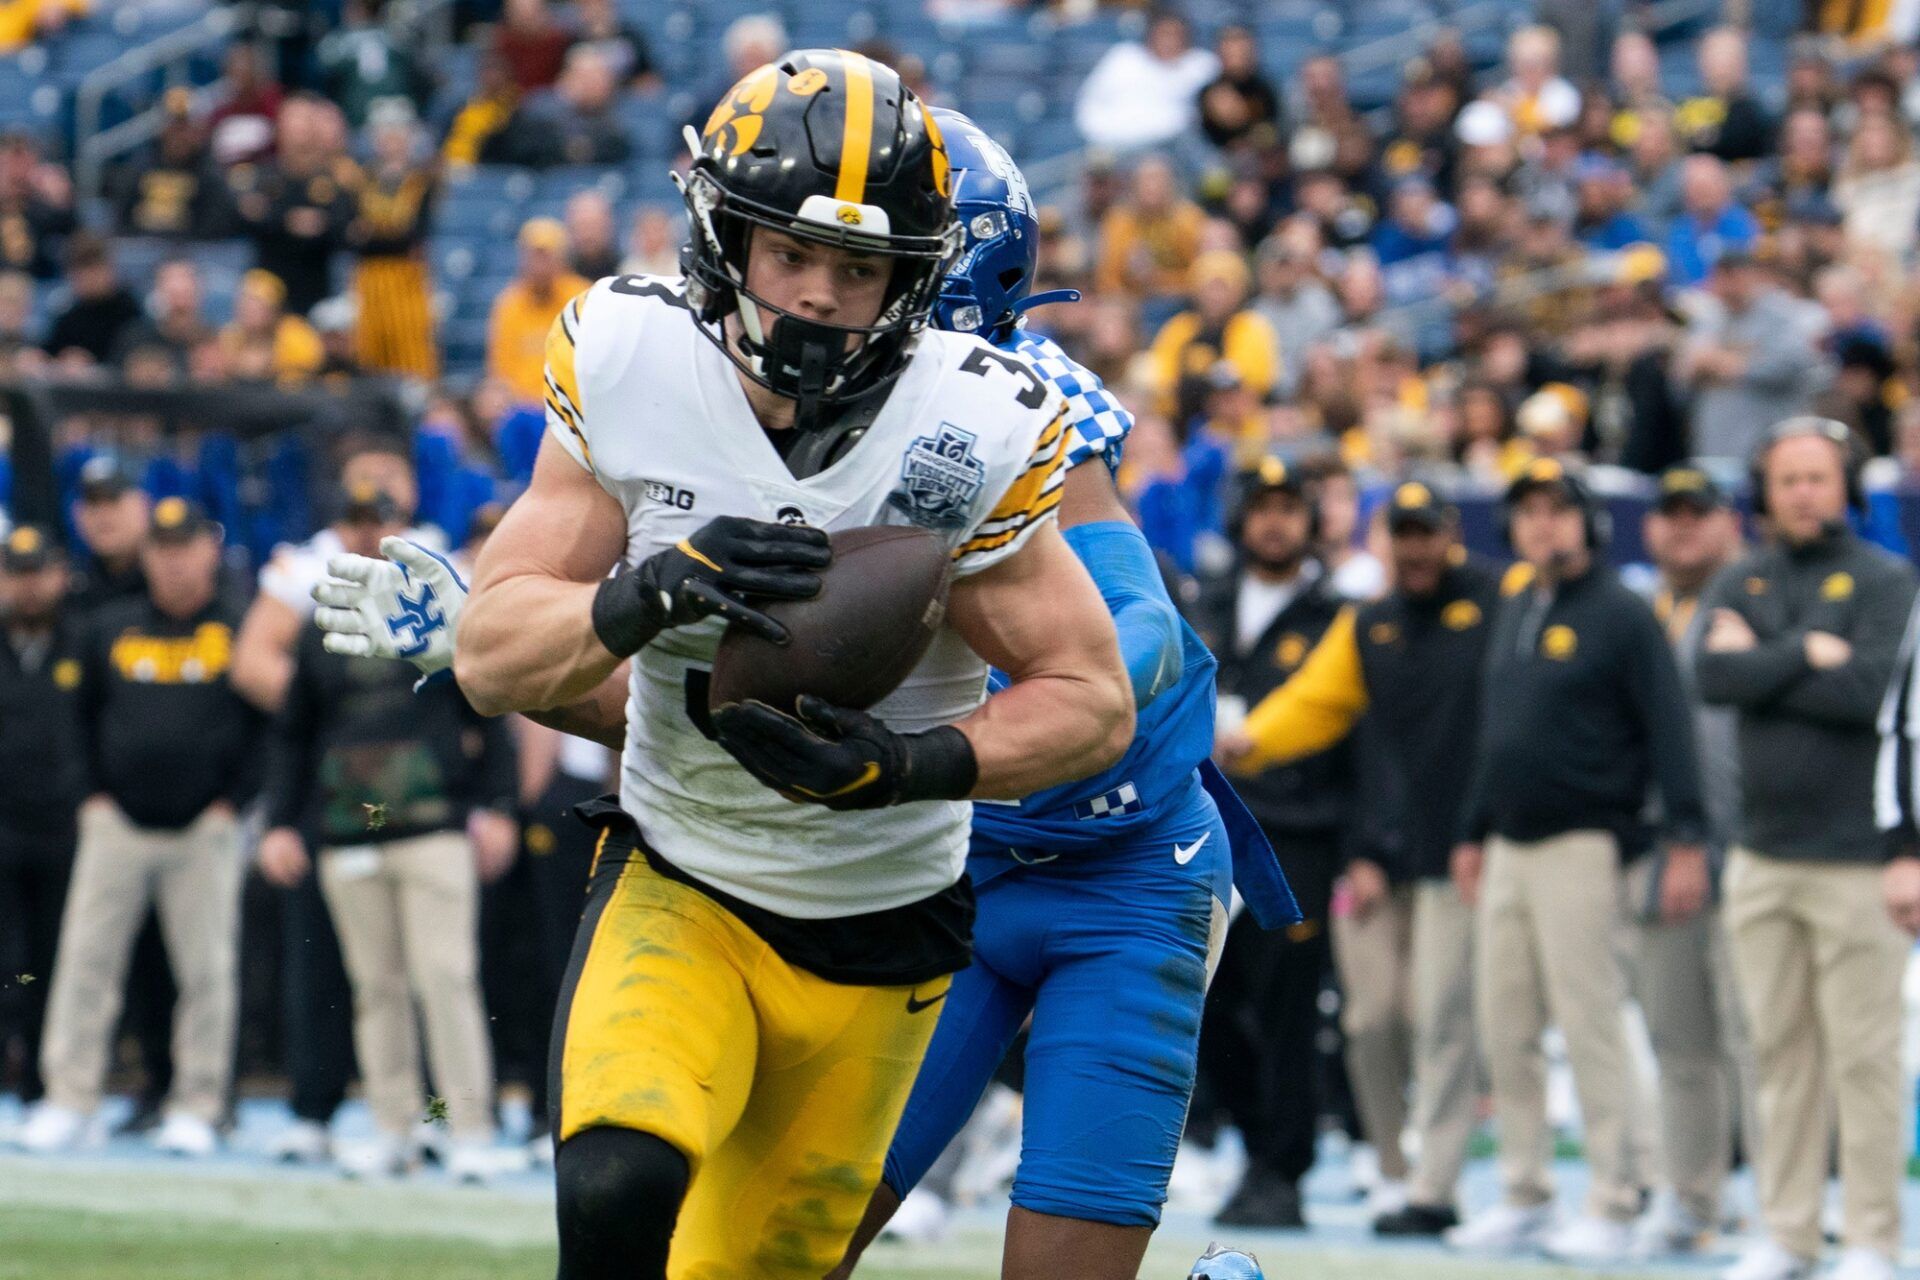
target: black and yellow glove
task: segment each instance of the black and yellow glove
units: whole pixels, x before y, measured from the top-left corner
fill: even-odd
[[[790,800],[840,810],[870,809],[921,800],[958,800],[970,794],[978,778],[978,764],[971,743],[959,730],[947,725],[912,734],[896,733],[866,712],[837,707],[817,697],[803,696],[797,701],[798,719],[759,702],[732,704],[715,713],[713,720],[719,743],[757,779]]]
[[[747,600],[808,599],[818,594],[821,584],[817,571],[827,567],[833,559],[826,532],[817,528],[727,516],[714,519],[691,536],[603,582],[591,606],[594,631],[608,651],[621,658],[632,656],[664,629],[687,625],[713,615],[738,622],[778,645],[788,642],[787,630]]]

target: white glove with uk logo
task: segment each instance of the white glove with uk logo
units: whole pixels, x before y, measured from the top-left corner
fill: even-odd
[[[469,590],[448,559],[405,538],[390,535],[379,543],[386,560],[344,553],[328,560],[328,576],[314,587],[311,595],[319,606],[314,619],[326,634],[322,643],[328,651],[348,656],[407,660],[429,678],[451,668],[455,631]]]

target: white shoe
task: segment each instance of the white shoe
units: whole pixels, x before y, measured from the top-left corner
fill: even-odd
[[[1472,1252],[1503,1253],[1520,1252],[1532,1246],[1551,1223],[1552,1209],[1550,1204],[1521,1207],[1503,1202],[1448,1230],[1443,1237],[1446,1244],[1455,1249]]]
[[[456,1182],[472,1185],[482,1185],[502,1176],[523,1171],[528,1167],[528,1157],[523,1149],[496,1146],[491,1138],[479,1139],[457,1139],[450,1142],[444,1150],[444,1162],[447,1173]]]
[[[150,1139],[151,1145],[159,1152],[189,1158],[202,1158],[212,1155],[219,1146],[218,1134],[212,1125],[201,1119],[185,1112],[169,1111]]]
[[[1351,1146],[1348,1152],[1347,1169],[1355,1198],[1363,1198],[1371,1195],[1383,1180],[1376,1150],[1370,1143],[1360,1142]]]
[[[297,1120],[267,1144],[266,1153],[273,1161],[291,1164],[321,1164],[327,1161],[331,1152],[331,1137],[329,1127],[314,1120]]]
[[[1807,1280],[1813,1273],[1813,1261],[1790,1253],[1771,1239],[1762,1239],[1747,1248],[1732,1266],[1721,1272],[1719,1280]]]
[[[34,1107],[16,1136],[16,1142],[25,1151],[36,1154],[58,1154],[79,1148],[88,1136],[91,1118],[73,1110],[43,1101]]]
[[[903,1200],[893,1217],[880,1232],[880,1238],[915,1244],[933,1244],[944,1238],[947,1233],[949,1210],[944,1200],[937,1194],[917,1186]]]
[[[352,1179],[371,1179],[400,1177],[412,1172],[415,1166],[414,1146],[408,1139],[389,1134],[382,1134],[373,1138],[355,1142],[344,1142],[337,1145],[336,1163],[342,1174]]]
[[[1636,1259],[1648,1259],[1704,1252],[1715,1233],[1715,1224],[1699,1217],[1686,1208],[1671,1191],[1659,1193],[1649,1209],[1633,1224],[1631,1252]]]
[[[1870,1249],[1856,1247],[1845,1249],[1834,1266],[1824,1274],[1823,1280],[1893,1280],[1896,1273],[1892,1262],[1883,1255]]]
[[[1408,1202],[1406,1185],[1403,1181],[1381,1178],[1374,1183],[1366,1198],[1365,1211],[1368,1221],[1399,1212],[1405,1208]]]
[[[1629,1255],[1633,1239],[1631,1224],[1582,1214],[1547,1233],[1540,1241],[1541,1250],[1549,1257],[1563,1262],[1584,1263],[1613,1263],[1625,1260]]]

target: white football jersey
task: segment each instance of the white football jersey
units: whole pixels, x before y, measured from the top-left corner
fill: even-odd
[[[548,340],[547,413],[552,436],[621,503],[629,522],[625,565],[635,565],[725,515],[807,524],[831,531],[878,524],[914,524],[934,530],[951,546],[956,577],[975,573],[1011,555],[1057,511],[1064,474],[1064,399],[1024,363],[971,336],[926,330],[870,428],[836,463],[813,477],[797,480],[758,423],[731,362],[697,328],[677,278],[624,276],[603,279],[562,311]],[[708,676],[724,623],[713,620],[664,632],[634,657],[620,800],[650,846],[692,875],[755,906],[794,918],[831,918],[899,907],[949,888],[963,872],[971,808],[964,802],[926,802],[851,814],[790,802],[752,777],[704,731]],[[942,629],[922,663],[873,712],[892,727],[910,732],[959,720],[983,702],[987,667],[951,629]]]

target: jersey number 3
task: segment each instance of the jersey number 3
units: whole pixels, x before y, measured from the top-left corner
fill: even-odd
[[[1023,379],[1027,385],[1016,397],[1017,403],[1028,409],[1037,409],[1046,401],[1047,385],[1034,370],[1023,361],[985,346],[975,348],[959,366],[962,371],[986,377],[991,365],[995,365]]]

